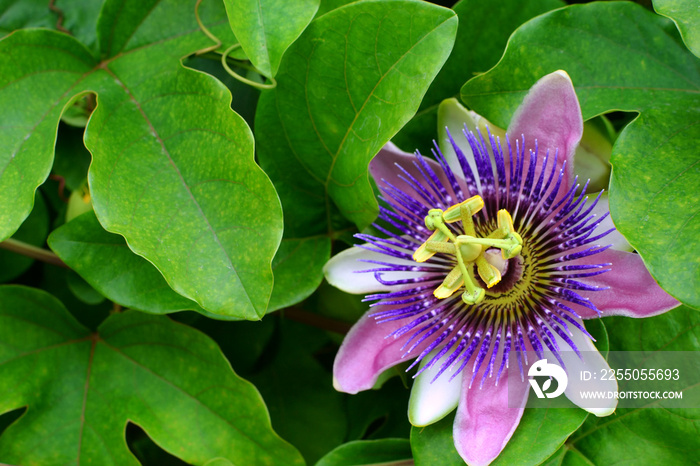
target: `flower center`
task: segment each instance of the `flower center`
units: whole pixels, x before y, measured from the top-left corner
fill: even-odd
[[[497,228],[484,238],[477,237],[472,216],[480,211],[484,205],[483,199],[477,195],[450,207],[444,211],[440,209],[431,209],[425,219],[425,226],[434,233],[413,253],[413,259],[419,262],[425,262],[436,253],[443,253],[455,256],[456,265],[447,275],[440,286],[434,291],[434,296],[440,300],[449,297],[464,285],[465,290],[461,297],[464,302],[471,305],[480,303],[485,298],[485,290],[476,284],[466,265],[476,265],[478,275],[489,289],[500,282],[508,260],[517,256],[522,252],[523,241],[520,235],[515,232],[511,215],[504,208],[497,213]],[[447,225],[461,220],[464,231],[464,235],[455,235]],[[500,249],[503,263],[493,260],[491,248]]]

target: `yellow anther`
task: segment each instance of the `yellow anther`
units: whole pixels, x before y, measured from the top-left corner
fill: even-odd
[[[498,227],[499,229],[503,228],[510,233],[515,231],[513,223],[512,218],[508,211],[504,209],[498,210],[497,221]]]
[[[471,215],[478,213],[484,207],[484,200],[478,195],[470,198],[458,204],[449,207],[443,214],[444,221],[448,223],[453,223],[462,219],[461,210],[462,212],[462,206],[468,207]]]
[[[434,296],[439,299],[444,299],[449,297],[460,288],[464,283],[464,279],[459,266],[455,266],[445,278],[442,283],[434,292]]]
[[[500,271],[494,266],[487,261],[483,255],[481,255],[476,259],[477,269],[479,275],[486,284],[489,289],[500,282],[502,277]]]
[[[454,255],[456,254],[456,248],[455,244],[447,242],[443,242],[427,241],[425,244],[427,250],[431,252],[438,253],[442,253]]]
[[[444,243],[448,241],[449,237],[444,233],[440,230],[435,230],[433,234],[429,237],[427,241],[420,246],[413,254],[413,259],[418,262],[422,263],[433,257],[436,251],[429,251],[427,248],[427,244],[430,243],[436,244],[437,243]]]

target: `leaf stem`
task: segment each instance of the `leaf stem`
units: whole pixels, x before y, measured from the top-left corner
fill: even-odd
[[[351,327],[351,324],[319,315],[296,307],[291,307],[283,310],[282,315],[284,317],[311,326],[343,335],[347,334]]]
[[[70,31],[66,29],[63,25],[64,18],[64,14],[62,10],[55,5],[55,0],[50,0],[48,7],[50,11],[51,11],[57,14],[56,29],[60,31],[69,35],[72,35]]]
[[[47,263],[61,267],[69,268],[58,256],[51,251],[37,247],[15,239],[10,238],[0,242],[0,248],[10,251]]]

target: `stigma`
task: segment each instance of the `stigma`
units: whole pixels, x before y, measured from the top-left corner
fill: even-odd
[[[500,249],[503,261],[517,257],[522,250],[523,241],[520,235],[515,231],[510,213],[504,209],[499,210],[497,216],[497,228],[485,237],[477,237],[472,217],[484,207],[484,200],[478,195],[450,207],[446,210],[438,209],[430,209],[425,219],[425,226],[434,233],[413,253],[413,259],[418,262],[425,262],[438,253],[454,256],[456,264],[433,293],[436,298],[443,299],[450,297],[464,285],[462,300],[469,305],[477,304],[484,300],[485,290],[477,284],[473,271],[475,266],[480,279],[490,288],[499,283],[502,279],[501,270],[492,264],[493,260],[489,261],[485,255],[486,251],[492,248]],[[448,224],[461,221],[464,234],[456,235]]]

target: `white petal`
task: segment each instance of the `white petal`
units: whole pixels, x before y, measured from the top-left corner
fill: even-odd
[[[618,386],[616,380],[608,380],[602,377],[604,371],[609,371],[610,367],[607,362],[596,348],[591,340],[580,330],[572,325],[567,325],[572,335],[570,336],[584,359],[580,359],[567,343],[562,340],[559,336],[555,335],[558,344],[561,350],[560,354],[565,364],[568,376],[568,384],[564,394],[574,403],[585,410],[599,417],[607,416],[613,413],[617,405],[617,399],[613,398],[599,399],[584,398],[581,392],[617,392]],[[581,371],[587,371],[597,375],[595,379],[583,382],[581,378]],[[552,357],[547,358],[551,361],[557,361]]]
[[[442,101],[438,109],[438,145],[449,166],[459,180],[461,179],[462,169],[455,152],[447,135],[446,126],[455,142],[462,150],[468,163],[471,167],[473,172],[476,173],[476,165],[473,153],[463,131],[466,123],[467,130],[476,133],[477,127],[486,138],[486,128],[488,127],[492,134],[499,137],[504,141],[505,131],[493,125],[487,120],[475,112],[468,110],[459,103],[456,99],[452,98]]]
[[[434,366],[417,376],[411,390],[408,414],[411,424],[419,427],[426,426],[438,421],[454,410],[458,405],[462,383],[462,378],[461,374],[450,381],[451,373],[448,368],[438,379],[431,383],[441,366],[440,360]],[[438,353],[439,349],[433,351],[421,361],[420,369]]]
[[[596,244],[605,245],[611,244],[613,249],[630,252],[634,250],[621,233],[615,230],[605,236],[596,242]],[[589,215],[593,214],[597,215],[595,221],[608,212],[609,208],[608,193],[603,193],[595,206]],[[609,214],[595,229],[591,235],[593,237],[603,233],[615,227]],[[590,194],[583,211],[586,211],[597,196],[597,194]]]
[[[396,258],[377,252],[358,247],[352,247],[336,255],[329,260],[324,267],[325,278],[329,283],[345,292],[355,294],[365,294],[375,292],[396,290],[395,286],[385,285],[378,282],[373,272],[361,273],[357,272],[384,267],[381,265],[364,262],[362,260],[372,260],[402,265],[419,266],[415,261]],[[424,272],[401,271],[397,272],[382,272],[382,279],[392,281],[406,279],[417,278],[425,274]]]

